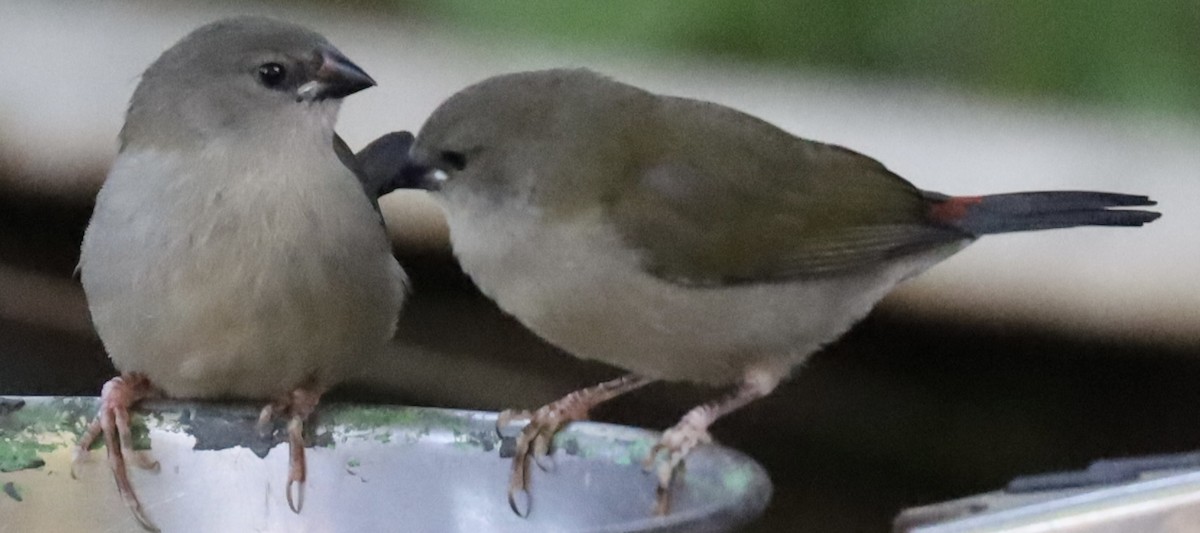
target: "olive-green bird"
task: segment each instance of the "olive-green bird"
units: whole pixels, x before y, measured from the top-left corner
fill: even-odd
[[[1139,226],[1160,217],[1158,213],[1110,208],[1153,205],[1146,197],[1094,192],[1033,192],[974,197],[953,197],[920,190],[873,159],[841,147],[802,139],[747,114],[709,102],[654,94],[585,70],[551,70],[497,76],[463,90],[441,105],[422,127],[411,153],[413,164],[433,168],[420,179],[445,209],[455,255],[480,289],[539,336],[574,355],[622,367],[632,374],[570,395],[533,412],[520,437],[509,490],[510,504],[528,485],[529,460],[547,452],[554,433],[598,403],[660,379],[732,386],[730,393],[693,409],[662,436],[647,464],[666,454],[658,464],[659,513],[667,512],[672,473],[691,449],[710,440],[707,429],[714,421],[771,392],[798,364],[845,332],[896,285],[934,265],[984,234],[1092,225]]]

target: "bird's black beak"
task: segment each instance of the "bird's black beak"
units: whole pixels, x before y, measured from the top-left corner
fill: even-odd
[[[443,170],[426,162],[418,153],[410,152],[410,157],[399,174],[401,178],[402,188],[419,189],[430,191],[439,191],[447,178],[447,173]]]
[[[417,187],[429,191],[440,191],[448,178],[448,174],[444,170],[434,168],[430,169],[426,169],[420,176],[417,182]]]
[[[364,187],[375,199],[398,189],[410,189],[419,188],[421,176],[427,172],[427,167],[411,162],[410,149],[414,142],[414,135],[405,131],[388,133],[374,141],[355,155],[356,159],[365,181]]]
[[[398,167],[388,185],[388,190],[403,189],[422,189],[430,191],[440,190],[442,185],[447,179],[447,173],[435,164],[431,163],[423,150],[413,144],[410,140],[402,162]],[[400,146],[397,142],[396,147]]]
[[[316,69],[311,81],[304,84],[297,90],[297,95],[300,99],[310,101],[322,100],[331,98],[339,99],[376,85],[375,81],[368,74],[338,51],[331,48],[323,48],[315,53]]]
[[[439,170],[422,160],[413,148],[415,138],[410,132],[399,131],[386,134],[375,140],[356,154],[355,158],[364,180],[364,188],[372,197],[377,198],[399,189],[418,189],[435,190],[441,185],[434,176]]]

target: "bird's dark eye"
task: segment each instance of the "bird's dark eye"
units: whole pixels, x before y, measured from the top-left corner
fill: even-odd
[[[277,63],[267,63],[258,67],[257,74],[258,78],[263,85],[269,88],[275,88],[282,84],[286,77],[287,73],[285,68],[281,65]]]
[[[441,160],[453,169],[457,171],[461,171],[466,167],[467,161],[466,157],[463,153],[455,151],[441,151],[440,156]]]

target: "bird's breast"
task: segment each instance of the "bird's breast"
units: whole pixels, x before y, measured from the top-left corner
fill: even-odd
[[[235,157],[190,162],[178,156],[142,155],[119,159],[102,191],[83,247],[83,280],[95,324],[118,369],[144,371],[170,394],[190,396],[254,396],[328,374],[391,336],[403,293],[403,275],[393,258],[380,222],[352,174],[335,161],[300,161],[264,167]]]

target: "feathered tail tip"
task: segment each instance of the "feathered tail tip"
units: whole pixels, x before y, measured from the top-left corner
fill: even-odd
[[[926,195],[932,201],[929,211],[930,218],[939,223],[958,228],[973,235],[1086,226],[1140,226],[1161,217],[1159,212],[1116,208],[1157,205],[1146,196],[1086,191],[1049,191],[1002,194],[974,197],[949,197],[937,194]]]

